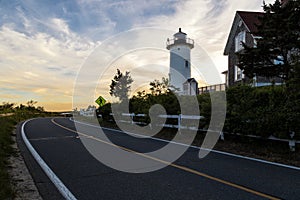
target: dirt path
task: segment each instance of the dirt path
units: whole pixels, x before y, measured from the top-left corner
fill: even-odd
[[[14,148],[16,153],[9,158],[9,173],[11,177],[12,185],[15,192],[15,198],[13,199],[20,200],[42,200],[42,199],[29,172],[21,154],[18,148],[16,140],[16,134],[15,129],[12,135],[12,138],[14,142],[13,147]]]

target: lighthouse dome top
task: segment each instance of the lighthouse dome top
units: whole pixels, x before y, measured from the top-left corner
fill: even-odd
[[[181,28],[179,28],[179,32],[178,32],[173,35],[175,39],[176,38],[181,39],[185,39],[187,34],[181,31]]]
[[[188,35],[180,30],[182,29],[180,28],[179,27],[179,32],[178,32],[173,35],[173,39],[169,39],[169,38],[167,39],[166,48],[169,50],[173,47],[177,45],[185,45],[189,46],[190,49],[194,48],[194,40],[191,39],[186,37]]]

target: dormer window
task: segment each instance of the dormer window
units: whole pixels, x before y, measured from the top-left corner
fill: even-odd
[[[257,48],[257,40],[255,38],[253,41],[253,48]]]
[[[244,43],[246,42],[246,32],[244,31],[240,32],[235,38],[235,52],[238,52],[244,49],[243,44]]]
[[[239,27],[241,27],[243,23],[243,21],[241,19],[238,24]]]
[[[239,81],[243,79],[244,77],[243,70],[242,70],[237,66],[235,64],[235,81]]]
[[[258,40],[262,38],[263,37],[257,36],[252,37],[254,38],[253,41],[253,48],[257,48],[257,44]]]

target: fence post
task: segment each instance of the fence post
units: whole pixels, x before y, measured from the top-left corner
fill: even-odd
[[[178,128],[180,134],[181,131],[181,114],[179,114],[178,117]]]
[[[132,113],[130,114],[131,118],[131,124],[134,124],[134,119],[135,113]]]
[[[291,139],[289,141],[289,147],[291,152],[295,152],[295,148],[296,144],[295,140],[293,139],[295,134],[295,132],[291,131],[290,134]]]
[[[224,141],[224,135],[223,131],[220,131],[220,139]]]

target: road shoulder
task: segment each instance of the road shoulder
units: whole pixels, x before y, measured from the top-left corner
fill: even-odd
[[[38,200],[42,200],[42,198],[39,193],[37,188],[28,170],[24,160],[18,147],[16,139],[16,130],[14,130],[12,134],[12,141],[13,139],[14,143],[12,146],[15,152],[15,154],[10,156],[9,161],[9,171],[8,171],[11,178],[13,188],[15,192],[15,199],[18,200],[29,200],[33,199]]]
[[[47,176],[33,157],[27,148],[22,139],[21,134],[21,130],[22,122],[17,125],[15,140],[16,138],[16,145],[20,153],[20,157],[24,162],[25,167],[27,170],[30,177],[31,175],[33,183],[37,189],[41,199],[46,200],[51,200],[53,199],[62,200],[64,199],[56,188]],[[25,170],[25,172],[21,171],[19,172],[22,173],[27,173]],[[23,192],[21,188],[20,189],[16,188],[22,192]],[[34,198],[27,198],[30,199],[36,199]],[[18,170],[22,170],[21,168]]]

